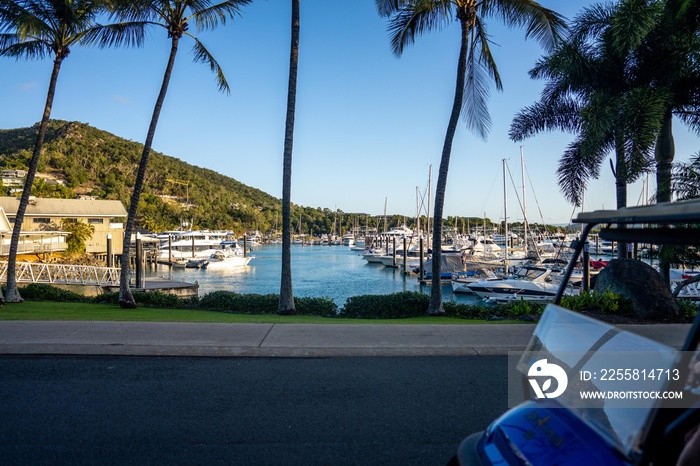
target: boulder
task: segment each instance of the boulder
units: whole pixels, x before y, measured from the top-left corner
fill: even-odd
[[[680,306],[658,272],[651,266],[641,261],[630,259],[613,259],[598,275],[594,291],[603,292],[607,289],[630,300],[638,318],[650,320],[665,320],[677,318],[681,313]]]

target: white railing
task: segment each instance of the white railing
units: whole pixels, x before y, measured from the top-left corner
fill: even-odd
[[[65,236],[60,237],[42,238],[43,239],[33,241],[21,240],[18,244],[18,254],[29,254],[48,253],[65,251],[67,248],[67,244],[65,241]],[[10,239],[7,236],[0,244],[0,255],[7,256],[9,255],[10,245]]]
[[[24,262],[16,262],[16,282],[29,283],[63,284],[78,285],[115,286],[119,285],[120,268],[116,267],[87,266],[81,265],[49,264]],[[0,261],[0,282],[7,282],[7,261]]]

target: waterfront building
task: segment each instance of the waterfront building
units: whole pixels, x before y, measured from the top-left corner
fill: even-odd
[[[52,198],[31,198],[26,210],[22,227],[23,232],[31,233],[36,236],[44,235],[60,230],[61,221],[66,219],[88,223],[94,226],[94,232],[92,236],[86,243],[86,253],[104,255],[107,251],[107,238],[111,233],[113,249],[113,254],[119,255],[122,251],[122,241],[124,230],[124,221],[127,216],[127,212],[120,200],[111,200],[60,199]],[[6,216],[10,232],[1,232],[3,240],[11,235],[20,201],[14,197],[0,197],[0,208]],[[2,253],[8,254],[3,248]]]

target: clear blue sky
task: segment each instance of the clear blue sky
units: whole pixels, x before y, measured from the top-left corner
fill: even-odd
[[[301,0],[301,33],[292,190],[292,202],[305,206],[335,208],[348,212],[382,213],[386,197],[389,212],[412,216],[416,213],[416,187],[426,188],[431,163],[434,187],[454,86],[459,39],[457,25],[420,38],[397,59],[391,52],[384,18],[378,17],[373,0],[338,1]],[[210,168],[281,199],[282,159],[289,54],[290,2],[283,0],[255,0],[240,17],[215,31],[197,34],[223,67],[232,89],[231,96],[218,93],[214,76],[205,65],[192,63],[191,41],[184,38],[153,145],[154,149],[200,167]],[[508,128],[515,113],[538,99],[543,83],[530,81],[527,72],[544,52],[535,41],[524,41],[524,30],[508,30],[495,20],[489,23],[493,51],[505,86],[502,94],[493,90],[489,105],[493,126],[487,141],[480,140],[460,124],[453,146],[444,215],[503,218],[502,159],[506,158],[520,192],[520,146],[507,139]],[[76,47],[64,62],[59,80],[52,118],[85,122],[136,142],[144,140],[170,46],[163,28],[154,28],[144,48],[102,50]],[[556,186],[556,165],[572,135],[551,132],[524,141],[528,218],[534,222],[567,223],[573,211]],[[26,62],[2,59],[0,63],[0,97],[5,111],[0,112],[0,129],[30,126],[41,118],[52,60]],[[615,206],[614,182],[606,162],[600,179],[590,185],[585,204],[586,211]],[[676,122],[676,160],[685,160],[698,150],[698,138]],[[593,2],[541,1],[572,19],[582,6]],[[509,186],[508,216],[511,221],[522,219],[513,187]],[[640,182],[628,188],[629,205],[636,204],[643,190]]]

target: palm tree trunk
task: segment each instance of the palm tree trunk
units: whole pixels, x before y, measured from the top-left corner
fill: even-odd
[[[626,150],[622,134],[618,134],[616,137],[616,161],[614,173],[615,174],[616,192],[616,205],[618,209],[627,206],[627,175]],[[617,246],[618,247],[617,258],[619,259],[623,259],[627,257],[627,243],[619,242]],[[624,228],[624,226],[620,226],[620,228]],[[617,133],[622,133],[621,131]]]
[[[655,156],[657,172],[657,202],[671,202],[671,180],[672,164],[675,154],[675,149],[672,131],[672,113],[669,109],[664,115],[660,131],[657,140],[655,150]]]
[[[282,270],[281,274],[280,297],[277,313],[283,315],[293,315],[297,313],[294,304],[292,284],[291,259],[291,186],[293,141],[295,113],[299,41],[300,21],[299,0],[292,0],[292,28],[290,54],[290,60],[286,122],[283,161],[283,187],[282,212],[283,220]]]
[[[655,155],[657,174],[657,203],[671,201],[671,184],[672,164],[675,154],[675,149],[672,131],[672,112],[668,109],[664,115],[658,137],[656,142]],[[670,262],[672,254],[672,246],[662,246],[659,257],[659,268],[661,277],[664,282],[670,286]]]
[[[458,64],[455,93],[452,110],[447,129],[442,152],[438,175],[434,205],[434,214],[432,242],[432,270],[431,293],[428,315],[435,316],[445,314],[442,304],[441,263],[441,241],[443,208],[452,146],[461,111],[466,77],[466,67],[469,42],[469,29],[467,20],[461,19],[461,43]]]
[[[144,181],[152,144],[161,110],[167,91],[179,44],[179,37],[175,34],[172,38],[170,55],[159,94],[154,109],[139,165],[124,232],[123,245],[121,260],[119,304],[124,308],[136,308],[136,303],[129,289],[129,257],[131,237],[135,217]]]
[[[32,157],[30,161],[20,202],[15,218],[9,253],[7,275],[7,287],[5,300],[8,302],[20,302],[23,300],[20,295],[17,287],[16,276],[16,261],[22,225],[27,207],[41,152],[50,117],[58,77],[63,58],[63,54],[57,54],[54,63],[49,85],[45,107],[40,125]],[[0,300],[2,296],[0,293]]]

